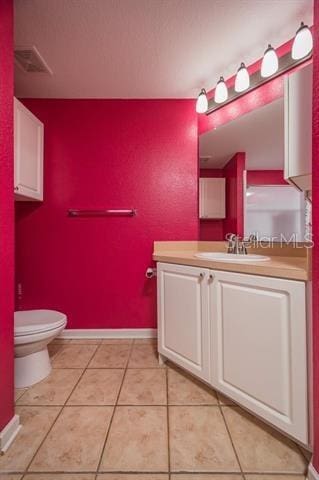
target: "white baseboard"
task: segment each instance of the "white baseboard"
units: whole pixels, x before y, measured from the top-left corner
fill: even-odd
[[[157,338],[157,329],[65,329],[59,337],[59,338],[72,339],[89,339],[104,338],[109,339],[134,338],[138,339],[143,338]]]
[[[5,453],[15,438],[21,428],[19,415],[14,415],[13,417],[0,433],[0,451],[1,453]]]
[[[319,480],[319,473],[317,472],[311,462],[308,467],[308,471],[307,478],[309,480]]]

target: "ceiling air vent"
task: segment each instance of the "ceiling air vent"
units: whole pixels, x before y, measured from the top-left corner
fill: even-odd
[[[17,46],[14,51],[15,63],[26,73],[44,73],[52,75],[52,72],[34,45],[30,47]]]

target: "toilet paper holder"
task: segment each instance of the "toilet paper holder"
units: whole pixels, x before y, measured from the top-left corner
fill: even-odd
[[[150,279],[155,277],[157,276],[157,272],[156,268],[148,267],[145,273],[146,278]]]

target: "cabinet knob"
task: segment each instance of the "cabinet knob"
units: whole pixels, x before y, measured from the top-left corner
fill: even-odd
[[[201,272],[199,275],[199,276],[202,280],[204,277],[204,273]]]
[[[210,280],[213,280],[214,279],[214,275],[212,274],[210,274],[209,277]]]

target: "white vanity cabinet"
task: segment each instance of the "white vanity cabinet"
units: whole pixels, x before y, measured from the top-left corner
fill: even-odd
[[[208,383],[213,387],[263,419],[304,444],[308,444],[307,362],[305,286],[304,282],[178,265],[158,263],[158,347],[161,354]]]
[[[305,299],[306,295],[304,282],[219,271],[214,271],[214,279],[209,285],[210,294],[211,350],[212,365],[211,384],[218,390],[288,434],[306,444],[308,439],[307,370],[307,351]]]
[[[209,343],[207,297],[208,293],[206,286],[208,270],[187,266],[159,263],[157,267],[158,280],[157,284],[158,292],[158,323],[159,353],[204,380],[209,381]]]
[[[225,218],[225,178],[199,178],[199,214],[201,219],[220,219]]]
[[[20,102],[15,97],[14,102],[14,191],[16,200],[43,200],[43,139],[44,131],[43,124]]]
[[[284,175],[285,179],[303,191],[310,191],[312,188],[312,119],[312,100],[313,96],[312,87],[313,68],[311,64],[298,70],[285,78],[285,94],[284,98],[285,110],[285,158]]]

